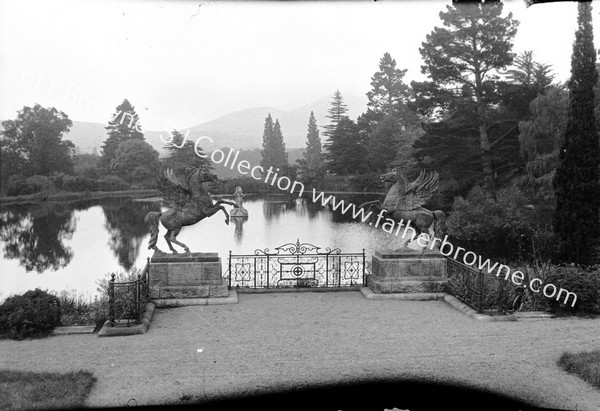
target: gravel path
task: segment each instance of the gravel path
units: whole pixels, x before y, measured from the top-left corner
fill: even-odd
[[[433,381],[458,383],[506,395],[542,407],[585,410],[600,410],[600,391],[580,379],[561,370],[555,363],[565,350],[575,352],[600,348],[600,320],[574,318],[564,319],[521,319],[516,322],[481,322],[466,316],[442,301],[368,301],[359,292],[315,293],[238,294],[239,303],[231,305],[186,307],[156,310],[149,332],[143,335],[99,338],[94,335],[57,336],[41,340],[23,341],[0,341],[0,356],[3,368],[38,371],[90,370],[99,378],[87,404],[94,407],[123,406],[132,398],[137,405],[165,403],[186,396],[210,398],[266,390],[272,387],[296,387],[319,383],[342,382],[381,377],[422,377]]]

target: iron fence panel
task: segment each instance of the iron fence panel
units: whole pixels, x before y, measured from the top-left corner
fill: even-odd
[[[243,287],[250,288],[293,287],[338,287],[364,285],[366,280],[365,275],[365,250],[360,253],[342,253],[340,249],[325,248],[323,252],[321,247],[298,241],[294,243],[289,243],[276,247],[272,252],[268,249],[256,249],[252,255],[233,255],[230,251],[228,265],[229,269],[227,273],[229,288],[235,288]]]

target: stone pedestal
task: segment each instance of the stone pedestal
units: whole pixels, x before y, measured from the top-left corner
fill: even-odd
[[[160,299],[211,298],[228,297],[229,293],[227,285],[222,276],[221,260],[217,253],[168,254],[156,251],[150,260],[149,275],[149,281],[150,299]]]
[[[445,292],[447,287],[447,279],[446,260],[440,252],[428,251],[422,252],[408,249],[394,251],[390,250],[377,250],[372,258],[372,273],[367,280],[367,286],[374,292],[379,294],[396,293],[424,293]]]

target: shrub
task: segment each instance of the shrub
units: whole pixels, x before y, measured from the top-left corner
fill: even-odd
[[[64,183],[65,179],[69,177],[67,174],[60,172],[55,172],[50,175],[50,177],[49,177],[56,189],[60,190],[64,190]]]
[[[60,301],[61,313],[61,320],[60,325],[65,326],[74,326],[95,325],[97,329],[101,328],[107,318],[108,303],[108,299],[107,295],[102,295],[99,299],[96,295],[93,300],[73,291],[69,292],[64,290],[57,295]]]
[[[328,175],[324,178],[322,191],[351,191],[350,185],[350,181],[348,177],[341,175]]]
[[[10,178],[7,184],[7,189],[6,194],[9,196],[13,196],[33,194],[34,193],[33,188],[26,183],[25,179],[19,178]]]
[[[101,178],[97,181],[98,185],[100,191],[113,191],[128,190],[130,187],[130,185],[122,179],[116,176],[109,175]]]
[[[452,211],[446,222],[449,235],[457,240],[469,243],[488,244],[501,244],[504,248],[513,250],[522,254],[526,253],[535,256],[548,257],[552,248],[552,211],[551,202],[544,197],[513,186],[500,189],[495,198],[479,186],[475,186],[465,198],[459,196],[455,199]]]
[[[37,288],[20,295],[12,296],[7,298],[5,302],[0,306],[0,334],[12,338],[26,338],[32,336],[41,336],[46,335],[53,329],[60,324],[61,311],[59,298],[41,289]]]
[[[10,196],[27,195],[37,193],[44,191],[49,191],[53,190],[54,186],[52,182],[47,176],[35,175],[25,179],[16,177],[17,178],[10,178],[7,185],[7,195]]]
[[[76,192],[97,191],[98,187],[98,184],[95,180],[83,177],[77,176],[66,176],[63,181],[63,189],[67,191]]]
[[[556,309],[562,308],[572,313],[578,312],[579,313],[600,314],[600,266],[585,268],[573,266],[554,266],[544,282],[547,284],[552,284],[556,286],[559,291],[562,288],[574,293],[577,295],[577,301],[574,307],[571,306],[571,298],[566,306],[560,301],[556,301],[556,298],[549,299],[551,308]]]

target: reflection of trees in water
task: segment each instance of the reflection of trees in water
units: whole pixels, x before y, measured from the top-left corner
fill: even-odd
[[[18,259],[21,266],[25,267],[26,271],[32,271],[43,272],[49,269],[56,270],[69,264],[73,256],[72,250],[63,244],[63,240],[71,239],[76,227],[76,222],[73,213],[77,206],[69,204],[44,202],[37,205],[26,205],[6,206],[0,214],[0,238],[4,243],[4,259]]]
[[[145,235],[150,232],[144,221],[146,214],[151,211],[160,211],[160,207],[158,203],[141,202],[134,202],[129,199],[113,199],[109,202],[103,202],[102,207],[106,220],[105,227],[110,234],[109,246],[117,258],[120,266],[129,271],[133,266],[139,254],[141,244]]]
[[[240,244],[243,237],[243,227],[244,223],[248,220],[248,216],[239,216],[235,217],[230,217],[233,222],[235,226],[235,230],[234,235],[236,244]]]
[[[299,212],[301,216],[307,216],[309,220],[314,220],[317,216],[320,211],[325,208],[318,202],[313,202],[312,198],[301,198],[297,200],[298,208]]]
[[[296,210],[296,197],[269,196],[264,198],[263,207],[263,212],[264,216],[267,221],[278,218],[283,213]]]

